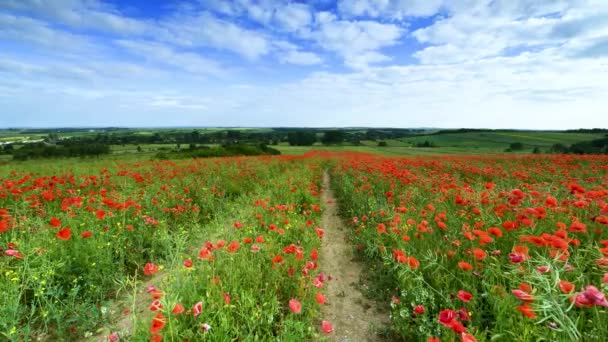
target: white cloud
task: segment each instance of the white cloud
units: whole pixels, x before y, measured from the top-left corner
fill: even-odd
[[[328,13],[321,13],[317,15],[318,28],[311,33],[311,37],[323,48],[337,53],[344,58],[346,65],[356,69],[365,68],[368,64],[382,62],[390,60],[390,57],[384,55],[378,52],[379,49],[397,44],[404,31],[401,27],[393,24],[385,24],[372,21],[352,21],[338,20],[332,15]]]
[[[60,23],[77,28],[90,28],[122,34],[140,34],[146,31],[148,24],[144,22],[123,16],[112,7],[96,0],[70,0],[54,1],[32,0],[3,0],[0,4],[0,8],[2,8],[36,15],[46,19],[51,19]]]
[[[276,10],[275,17],[276,22],[278,23],[280,27],[289,32],[295,32],[303,29],[309,26],[312,20],[312,16],[308,7],[303,4],[291,3]]]
[[[167,21],[164,21],[159,29],[160,33],[159,38],[169,43],[187,47],[211,47],[223,50],[232,51],[250,59],[255,59],[265,54],[269,53],[269,43],[265,36],[255,31],[244,29],[234,23],[220,19],[207,12],[195,12],[197,13],[181,14]]]
[[[60,46],[65,52],[78,52],[82,53],[86,51],[94,52],[96,48],[92,42],[87,37],[53,29],[46,22],[26,17],[0,13],[0,38],[20,43],[28,43],[39,47],[43,47],[49,49],[55,49]]]
[[[322,60],[319,56],[315,54],[310,52],[292,51],[288,51],[283,55],[279,55],[279,58],[282,62],[287,63],[299,65],[312,65],[321,64]]]
[[[452,2],[448,6],[449,15],[427,27],[416,30],[412,34],[419,42],[432,45],[414,53],[424,63],[453,63],[504,55],[510,55],[560,46],[566,48],[576,45],[586,45],[584,40],[608,36],[608,2],[601,3],[595,0],[564,1],[544,0],[501,0],[493,1],[485,0],[476,3]],[[564,49],[565,54],[570,53]]]
[[[357,17],[365,16],[375,18],[403,19],[407,17],[415,17],[430,16],[436,14],[443,5],[444,0],[426,0],[422,1],[418,0],[339,0],[337,4],[339,10],[343,15]]]
[[[221,65],[213,60],[204,58],[195,53],[183,52],[177,52],[168,46],[158,43],[146,41],[122,40],[117,40],[116,44],[130,52],[152,61],[163,64],[170,65],[183,70],[198,74],[221,75],[222,71]]]

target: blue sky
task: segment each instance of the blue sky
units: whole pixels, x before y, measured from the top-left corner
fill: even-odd
[[[186,1],[110,0],[1,0],[0,5],[0,127],[121,126],[274,126],[341,127],[347,126],[398,127],[466,127],[552,129],[608,127],[608,1],[602,0],[315,0],[311,1],[263,0],[194,0]]]

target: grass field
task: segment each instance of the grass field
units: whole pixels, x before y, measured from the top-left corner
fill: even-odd
[[[440,147],[452,147],[467,148],[473,150],[481,148],[500,150],[505,150],[512,143],[522,143],[526,149],[530,150],[536,147],[543,149],[548,149],[554,144],[560,143],[566,145],[589,140],[598,139],[606,136],[602,134],[573,133],[553,132],[536,132],[515,131],[511,132],[479,132],[427,135],[401,139],[400,141],[411,144],[416,143],[421,143],[426,141],[431,142]]]

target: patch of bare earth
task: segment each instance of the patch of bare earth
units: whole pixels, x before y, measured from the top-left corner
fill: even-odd
[[[89,342],[108,341],[108,336],[112,333],[116,332],[122,340],[128,340],[128,337],[134,332],[135,324],[138,319],[144,319],[145,315],[149,310],[150,303],[153,301],[152,295],[146,291],[151,284],[157,287],[162,284],[168,273],[166,272],[160,272],[142,281],[137,281],[129,287],[129,293],[125,296],[118,296],[117,300],[111,305],[106,310],[111,317],[111,324],[98,329],[92,336],[80,339],[80,341]]]
[[[320,256],[320,268],[327,276],[331,276],[331,281],[324,282],[324,287],[327,298],[327,304],[322,307],[322,318],[332,323],[334,331],[329,337],[329,341],[383,341],[377,332],[378,329],[388,324],[388,314],[376,311],[376,303],[364,297],[359,288],[365,284],[361,284],[361,276],[364,266],[355,260],[353,246],[347,242],[344,225],[338,215],[338,205],[330,187],[330,177],[326,170],[323,177],[323,185],[322,202],[325,206],[321,225],[325,229]]]

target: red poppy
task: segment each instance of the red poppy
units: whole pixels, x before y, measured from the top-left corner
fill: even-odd
[[[424,314],[425,313],[425,309],[423,305],[416,305],[415,307],[414,305],[414,310],[413,310],[415,314],[420,315]]]
[[[317,294],[316,292],[315,298],[318,303],[318,304],[322,305],[325,304],[326,300],[326,298],[322,293],[318,292]]]
[[[104,210],[100,209],[98,211],[97,209],[96,215],[97,219],[101,220],[105,218],[106,214]]]
[[[229,253],[233,253],[239,250],[240,245],[238,241],[233,241],[228,245],[227,250]]]
[[[228,293],[222,293],[222,295],[224,299],[225,305],[229,305],[231,301],[231,299]]]
[[[146,263],[144,267],[144,274],[148,276],[151,275],[152,275],[158,272],[159,268],[156,264],[152,263]]]
[[[86,231],[82,233],[79,235],[83,238],[88,238],[92,236],[93,235],[92,232],[88,231]]]
[[[69,240],[71,237],[71,229],[70,227],[66,227],[58,231],[56,235],[58,239],[63,240]]]
[[[458,267],[466,271],[471,271],[473,268],[473,266],[467,262],[463,261],[459,261],[461,262],[458,262]]]
[[[461,335],[462,340],[460,341],[465,342],[477,342],[474,336],[463,332]]]
[[[172,313],[176,315],[183,313],[185,309],[184,310],[184,306],[180,303],[176,303],[172,310]]]
[[[320,228],[316,227],[315,230],[315,232],[319,238],[323,238],[324,234],[324,230]]]
[[[152,334],[156,334],[162,330],[166,324],[166,317],[163,316],[162,313],[159,313],[153,318],[150,330],[151,335]]]
[[[50,220],[50,225],[53,227],[57,227],[61,226],[61,220],[57,219],[56,217],[52,217]]]
[[[525,304],[516,307],[522,314],[532,319],[536,318],[534,311],[530,305],[526,303],[523,303]]]
[[[559,286],[560,290],[564,293],[570,293],[574,291],[575,289],[575,288],[574,284],[566,280],[560,280],[559,282]]]
[[[194,265],[193,264],[192,260],[188,259],[186,259],[187,260],[184,260],[183,264],[186,268],[190,268]]]
[[[299,301],[293,298],[289,300],[289,307],[291,311],[295,314],[299,314],[301,311],[301,305]]]
[[[473,295],[465,291],[461,290],[459,290],[457,295],[459,299],[465,302],[468,302],[473,299]]]
[[[479,248],[475,248],[473,251],[473,256],[474,254],[475,259],[480,260],[480,261],[486,258],[487,254],[485,251]]]
[[[323,320],[321,324],[322,329],[323,331],[324,332],[328,334],[332,332],[333,332],[333,327],[329,321]]]

